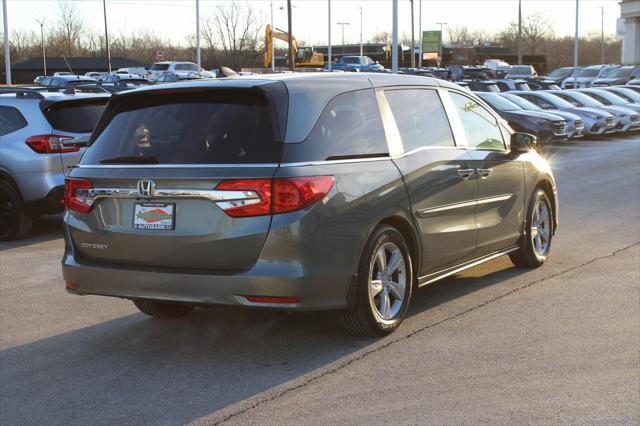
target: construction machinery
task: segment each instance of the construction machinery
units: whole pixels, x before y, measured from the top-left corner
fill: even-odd
[[[323,54],[314,51],[312,47],[299,47],[294,36],[291,40],[295,61],[295,67],[322,68],[325,66],[325,59]],[[273,50],[272,48],[274,39],[278,39],[289,43],[289,34],[285,32],[267,25],[265,33],[265,56],[264,67],[271,67],[272,55]],[[290,62],[287,58],[287,64]]]

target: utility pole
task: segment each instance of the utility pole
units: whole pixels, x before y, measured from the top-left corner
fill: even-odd
[[[518,30],[517,45],[518,65],[522,65],[522,10],[522,0],[519,0],[518,7]]]
[[[271,70],[275,72],[275,60],[274,49],[273,36],[271,36],[270,44],[271,46]],[[272,32],[274,28],[273,15],[274,17],[273,10],[273,0],[271,0],[270,4],[271,14],[271,26]]]
[[[576,89],[578,85],[577,78],[577,73],[575,70],[578,66],[579,58],[578,59],[579,35],[579,0],[576,0],[575,30],[574,49],[574,87]]]
[[[290,68],[291,71],[295,71],[295,59],[293,42],[292,21],[292,9],[291,0],[287,0],[288,27],[289,56]]]
[[[202,69],[201,64],[201,58],[200,35],[200,15],[199,0],[196,0],[196,63],[198,67],[198,73]]]
[[[328,70],[331,71],[332,69],[332,48],[331,29],[332,25],[331,12],[331,0],[327,0],[328,2],[328,60],[327,58],[328,66]]]
[[[605,7],[601,6],[601,64],[604,64],[605,62],[604,40],[604,8]]]
[[[411,12],[411,42],[412,46],[411,47],[411,67],[415,69],[415,39],[414,18],[414,0],[410,0]]]
[[[346,25],[350,25],[350,23],[348,22],[338,22],[337,25],[340,25],[342,29],[342,52],[344,56],[345,50],[345,37],[344,28]]]
[[[43,75],[45,76],[47,75],[46,58],[44,39],[43,25],[44,27],[45,18],[42,18],[42,20],[36,20],[40,26],[41,28],[41,43],[43,58]]]
[[[107,58],[108,66],[108,72],[111,73],[112,69],[111,64],[111,60],[109,43],[108,34],[107,20],[106,5],[106,0],[103,0],[104,23],[105,31],[105,42]]]
[[[11,87],[11,74],[10,59],[9,36],[8,20],[7,11],[7,0],[3,0],[3,20],[4,42],[5,68],[6,76],[6,84]]]
[[[363,10],[362,6],[359,7],[360,11],[360,56],[364,56],[363,53]]]
[[[392,73],[397,74],[398,70],[398,0],[392,0]]]
[[[440,25],[440,37],[439,56],[439,64],[437,65],[441,66],[443,61],[443,26],[449,24],[446,22],[438,22],[437,25]]]
[[[419,55],[418,60],[418,68],[422,68],[422,0],[419,0],[419,11],[418,34],[419,38],[418,45],[419,43],[418,52]]]

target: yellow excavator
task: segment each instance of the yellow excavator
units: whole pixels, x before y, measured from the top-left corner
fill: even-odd
[[[313,51],[313,47],[298,47],[295,37],[292,37],[292,44],[296,67],[321,68],[325,66],[324,54]],[[289,43],[289,34],[278,29],[274,29],[269,25],[267,25],[265,35],[265,55],[264,66],[267,68],[271,66],[272,54],[272,46],[274,37],[275,38]]]

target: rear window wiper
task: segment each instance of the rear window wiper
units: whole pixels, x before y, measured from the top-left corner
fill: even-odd
[[[117,157],[106,159],[100,161],[101,164],[160,164],[157,158],[153,156],[123,156],[121,157]]]

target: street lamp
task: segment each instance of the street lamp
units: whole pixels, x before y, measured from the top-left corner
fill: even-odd
[[[363,53],[363,10],[362,6],[359,6],[360,14],[360,56],[364,56]]]
[[[443,26],[449,24],[446,22],[438,22],[437,25],[440,25],[440,42],[439,63],[440,61],[439,65],[442,64],[443,60]]]
[[[107,58],[108,66],[108,70],[110,74],[112,70],[111,65],[111,60],[109,43],[108,34],[107,23],[106,4],[106,0],[103,0],[104,23],[105,33],[105,41]]]
[[[42,20],[36,20],[36,22],[40,25],[41,29],[41,43],[43,58],[43,70],[44,76],[47,76],[46,57],[44,39],[43,25],[44,27],[45,18],[42,18]]]
[[[350,25],[350,23],[348,22],[338,22],[337,25],[340,25],[342,28],[342,52],[344,56],[345,50],[345,37],[344,28],[346,25]]]
[[[9,34],[8,22],[7,9],[7,0],[3,0],[3,20],[4,42],[5,68],[6,85],[11,86],[11,74],[10,57]]]
[[[411,16],[411,49],[411,67],[415,69],[415,39],[414,18],[414,1],[410,0]]]

